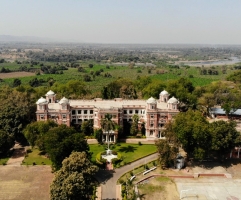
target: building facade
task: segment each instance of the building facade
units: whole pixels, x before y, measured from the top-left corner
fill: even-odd
[[[164,90],[159,94],[159,99],[155,99],[152,97],[147,100],[128,100],[120,98],[116,98],[112,100],[105,100],[100,98],[96,98],[92,100],[76,100],[68,99],[64,97],[58,101],[54,92],[50,90],[46,95],[46,99],[42,97],[36,102],[37,106],[36,116],[37,114],[37,121],[44,121],[51,119],[55,121],[59,124],[65,124],[69,126],[76,124],[82,125],[81,122],[93,119],[94,129],[98,129],[101,128],[101,119],[105,117],[105,114],[109,114],[112,116],[112,120],[122,127],[125,122],[129,122],[131,123],[133,115],[138,115],[139,119],[139,124],[145,124],[145,134],[147,139],[152,140],[158,138],[163,138],[162,132],[164,129],[164,125],[174,117],[178,112],[178,101],[175,97],[169,98],[168,92]],[[105,135],[104,141],[110,140],[111,142],[115,142],[117,138],[117,133],[112,130],[109,138]]]

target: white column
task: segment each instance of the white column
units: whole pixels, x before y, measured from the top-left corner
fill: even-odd
[[[114,134],[114,144],[116,141],[115,135]]]

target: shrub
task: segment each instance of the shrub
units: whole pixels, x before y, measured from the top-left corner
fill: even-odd
[[[117,152],[116,151],[112,151],[113,156],[114,155],[117,155]]]
[[[138,145],[142,145],[142,144],[139,140]]]

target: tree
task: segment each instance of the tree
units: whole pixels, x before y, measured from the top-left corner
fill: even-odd
[[[173,96],[177,97],[180,103],[179,107],[180,109],[182,108],[186,109],[187,108],[195,109],[197,104],[197,98],[195,94],[193,93],[195,88],[194,87],[192,84],[192,82],[187,79],[183,78],[178,79],[180,80],[172,80],[168,82],[167,86],[167,90],[171,96]]]
[[[113,131],[114,131],[116,126],[116,124],[113,120],[112,122],[112,116],[110,114],[106,114],[105,116],[106,117],[102,119],[101,122],[101,126],[104,131],[105,135],[107,132],[108,138],[108,142],[107,140],[108,144],[108,151],[109,149],[109,139],[111,129]]]
[[[89,119],[91,120],[85,121],[81,124],[81,129],[82,133],[84,133],[86,135],[92,135],[93,133],[93,119]]]
[[[19,79],[14,79],[13,83],[13,87],[16,87],[21,85],[21,80]]]
[[[53,200],[65,199],[68,200],[90,200],[94,192],[94,187],[96,184],[95,180],[93,176],[98,170],[97,166],[93,165],[88,158],[87,154],[84,152],[73,152],[70,156],[63,161],[63,165],[61,169],[57,173],[56,171],[55,177],[50,187],[50,199]]]
[[[190,157],[191,155],[195,158],[200,160],[204,158],[209,153],[211,145],[211,135],[209,129],[209,124],[205,117],[198,111],[195,111],[189,110],[185,113],[181,113],[177,114],[173,123],[173,130],[181,144],[182,144],[183,149],[187,152],[187,157]]]
[[[95,129],[94,134],[95,138],[97,139],[98,143],[102,143],[102,137],[103,133],[102,129]]]
[[[62,161],[67,157],[73,152],[82,152],[82,151],[86,152],[86,153],[89,159],[90,158],[89,147],[85,138],[83,134],[77,133],[76,132],[72,127],[68,127],[65,125],[60,125],[60,126],[50,129],[44,136],[44,146],[45,150],[49,156],[52,163],[53,168],[56,170],[60,169],[62,165]]]
[[[174,164],[174,159],[175,161],[178,152],[178,148],[174,146],[170,146],[167,140],[156,140],[155,143],[156,147],[157,145],[157,150],[159,154],[159,159],[158,157],[159,162],[163,168],[169,167],[170,166]]]
[[[6,131],[0,130],[0,156],[3,155],[5,155],[14,144],[14,137],[5,132]]]
[[[142,96],[145,98],[153,97],[155,98],[159,98],[160,91],[162,91],[166,86],[162,81],[158,80],[153,80],[152,82],[147,85],[141,90],[142,92]]]
[[[85,74],[84,73],[83,78],[85,82],[90,82],[91,81],[91,77],[89,75]]]
[[[54,122],[55,121],[49,120],[47,121],[38,121],[28,124],[24,130],[23,131],[25,137],[31,146],[33,147],[37,144],[40,149],[43,149],[42,142],[43,141],[41,141],[45,133],[49,131],[51,128],[59,126]]]
[[[236,128],[236,123],[233,121],[227,122],[220,120],[221,121],[217,121],[210,124],[210,130],[212,137],[212,149],[218,156],[222,157],[226,154],[230,152],[235,146],[237,140],[240,135],[237,131]]]
[[[35,100],[34,94],[27,90],[23,91],[18,91],[14,89],[12,89],[8,87],[1,87],[0,90],[0,102],[1,100],[0,109],[0,129],[4,130],[6,132],[11,135],[12,134],[13,135],[15,140],[22,140],[23,138],[22,132],[26,125],[35,119],[36,115],[35,113],[36,109]]]
[[[137,135],[139,131],[138,126],[139,116],[135,114],[132,116],[132,122],[130,132],[131,135]]]

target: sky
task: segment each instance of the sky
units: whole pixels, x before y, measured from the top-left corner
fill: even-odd
[[[50,38],[57,41],[68,42],[101,43],[120,43],[161,44],[241,44],[241,0],[0,0],[1,9],[0,14],[0,35],[31,36]]]

